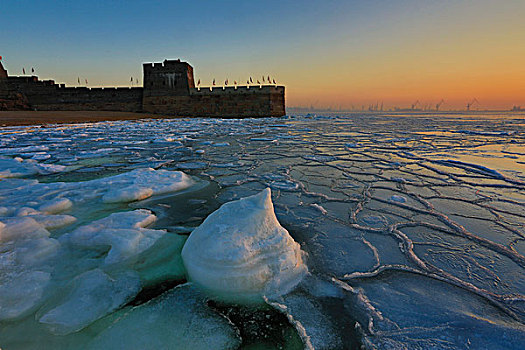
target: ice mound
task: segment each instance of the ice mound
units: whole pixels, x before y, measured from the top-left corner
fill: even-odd
[[[38,321],[47,325],[51,332],[57,335],[66,335],[84,328],[96,320],[115,310],[126,303],[140,291],[141,287],[140,279],[135,272],[129,271],[118,274],[113,278],[98,268],[86,272],[76,277],[67,288],[67,295],[60,304],[43,315]]]
[[[127,312],[112,325],[101,333],[89,344],[88,349],[125,349],[129,350],[138,349],[236,349],[240,346],[240,340],[237,332],[226,318],[218,315],[206,306],[206,301],[189,283],[177,287],[154,299]]]
[[[178,191],[192,186],[194,182],[191,177],[184,173],[179,171],[157,170],[150,168],[132,170],[128,173],[118,175],[103,179],[95,180],[108,189],[102,198],[103,202],[109,203],[120,202],[127,202],[144,199],[156,195]]]
[[[303,254],[299,246],[277,220],[271,199],[271,192],[268,187],[259,194],[225,204],[206,218],[204,222],[192,232],[182,250],[182,256],[189,278],[198,285],[218,298],[238,302],[252,302],[263,301],[262,296],[272,296],[287,293],[299,282],[308,269],[303,262]]]
[[[62,165],[50,164],[45,164],[39,163],[35,160],[25,160],[21,158],[17,157],[15,158],[0,158],[0,178],[6,178],[26,176],[30,175],[39,174],[48,174],[65,171],[66,167]]]
[[[149,210],[139,209],[128,212],[121,212],[112,214],[105,218],[101,219],[80,227],[75,230],[60,237],[61,242],[74,246],[90,249],[106,251],[109,246],[110,248],[104,261],[107,264],[113,264],[122,262],[134,257],[149,248],[162,236],[167,232],[163,230],[155,230],[143,228],[154,222],[157,218]]]

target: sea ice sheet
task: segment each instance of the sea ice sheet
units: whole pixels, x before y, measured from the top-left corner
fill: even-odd
[[[297,287],[279,302],[289,310],[284,313],[300,322],[314,347],[324,346],[318,335],[329,329],[347,348],[358,347],[358,339],[368,348],[483,348],[520,349],[525,341],[525,303],[523,275],[525,264],[525,191],[525,128],[523,113],[432,114],[410,115],[389,112],[315,115],[280,118],[232,120],[192,119],[125,121],[41,127],[1,128],[0,133],[1,174],[0,188],[1,256],[0,302],[14,307],[1,309],[0,339],[4,348],[31,347],[52,343],[54,349],[68,349],[72,343],[84,345],[131,309],[123,306],[79,331],[65,336],[55,336],[37,319],[67,300],[54,300],[52,291],[65,288],[75,277],[97,268],[113,278],[117,270],[135,270],[146,288],[175,285],[184,274],[179,251],[187,235],[222,204],[259,193],[267,187],[272,188],[275,215],[307,255],[309,278],[298,296]],[[129,211],[128,201],[161,194],[162,201],[146,206],[146,202],[136,202],[133,208],[149,208],[159,219],[150,226],[111,228],[135,233],[120,240],[91,232],[91,237],[122,248],[115,263],[105,264],[111,245],[92,247],[60,244],[58,238],[118,212]],[[211,183],[204,200],[211,204],[191,204],[192,191],[179,191],[189,196],[171,195],[173,180],[190,187],[186,177],[174,173],[181,169],[194,180],[203,179]],[[135,250],[147,230],[164,231],[149,248]],[[309,285],[317,277],[338,290],[327,294],[313,292]],[[332,323],[328,328],[309,319],[300,305]],[[230,222],[233,227],[244,220],[240,214]],[[150,289],[139,295],[138,300],[146,300]],[[16,233],[11,225],[21,219]],[[354,344],[345,342],[356,336]]]

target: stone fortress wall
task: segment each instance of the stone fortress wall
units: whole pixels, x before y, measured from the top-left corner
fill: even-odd
[[[36,76],[31,77],[8,77],[8,84],[11,90],[15,91],[19,91],[24,94],[29,102],[31,109],[51,111],[49,110],[97,110],[116,111],[139,112],[143,109],[141,104],[143,88],[98,88],[76,87],[67,87],[63,84],[55,84],[53,80],[40,81]]]
[[[275,85],[195,88],[192,66],[179,60],[166,60],[162,63],[152,63],[144,64],[144,87],[130,88],[103,88],[67,87],[63,84],[56,84],[53,80],[40,81],[37,76],[23,77],[10,77],[0,64],[0,109],[72,110],[90,110],[113,111],[142,112],[193,117],[218,117],[231,118],[254,117],[279,117],[285,115],[284,87]],[[18,101],[13,103],[13,94],[18,94]],[[11,95],[11,101],[6,97]]]

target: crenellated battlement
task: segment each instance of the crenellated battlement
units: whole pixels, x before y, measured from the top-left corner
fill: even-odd
[[[265,93],[284,93],[284,86],[266,85],[252,85],[250,86],[223,86],[201,87],[190,89],[190,95],[218,94],[250,94]]]

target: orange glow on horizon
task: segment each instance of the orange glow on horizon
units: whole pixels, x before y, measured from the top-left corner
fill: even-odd
[[[525,106],[525,22],[519,12],[503,15],[503,7],[494,4],[495,11],[500,11],[500,15],[483,14],[488,18],[470,19],[466,18],[437,20],[433,23],[417,22],[418,29],[410,28],[396,37],[381,32],[370,42],[364,44],[366,49],[356,50],[343,41],[337,51],[321,51],[316,61],[295,62],[287,68],[287,106],[307,106],[314,105],[337,108],[347,108],[384,102],[385,108],[401,107],[407,108],[418,99],[423,104],[434,105],[444,98],[443,109],[464,109],[468,101],[476,98],[481,103],[475,108],[486,109],[508,109],[515,105]]]

